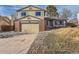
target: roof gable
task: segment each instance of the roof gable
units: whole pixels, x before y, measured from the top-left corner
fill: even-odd
[[[23,19],[27,17],[31,17],[36,18],[41,20],[43,19],[33,16],[29,15],[18,19],[17,20],[19,20]],[[15,20],[15,21],[16,21],[16,20]]]
[[[41,8],[34,6],[30,5],[28,6],[27,6],[16,11],[27,10],[45,10]]]

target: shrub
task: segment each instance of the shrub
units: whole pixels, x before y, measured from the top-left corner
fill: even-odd
[[[70,27],[76,27],[77,25],[73,23],[67,23],[67,26]]]

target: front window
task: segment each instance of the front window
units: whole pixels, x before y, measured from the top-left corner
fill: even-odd
[[[41,16],[41,12],[36,12],[36,16]]]
[[[61,20],[57,21],[55,21],[55,25],[64,25],[64,22]]]
[[[53,26],[53,21],[50,21],[50,26]]]
[[[58,21],[55,21],[55,25],[58,25]]]
[[[21,16],[26,16],[26,12],[21,12]]]
[[[61,20],[60,23],[60,25],[63,25],[64,23],[65,22]]]

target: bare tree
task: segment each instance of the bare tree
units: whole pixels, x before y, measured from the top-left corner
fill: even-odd
[[[79,13],[79,10],[78,10],[74,12],[74,17],[77,18],[77,14]]]
[[[62,9],[62,12],[60,13],[60,17],[64,18],[68,18],[67,19],[72,16],[72,14],[71,10],[70,10],[66,8]]]

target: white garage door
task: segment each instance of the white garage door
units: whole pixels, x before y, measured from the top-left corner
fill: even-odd
[[[22,29],[22,32],[33,33],[38,33],[39,31],[39,24],[22,24],[21,29],[22,27],[21,31]]]

